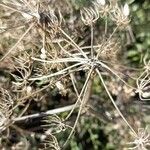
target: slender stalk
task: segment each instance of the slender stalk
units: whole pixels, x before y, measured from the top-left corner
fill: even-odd
[[[113,36],[116,32],[118,28],[118,26],[117,26],[109,37],[107,41],[109,41]]]
[[[96,71],[97,72],[102,83],[108,95],[116,110],[117,110],[119,114],[127,125],[131,130],[134,134],[136,137],[137,135],[137,133],[136,132],[129,123],[126,119],[122,113],[119,109],[111,95],[105,83],[101,74],[97,68]]]
[[[136,88],[128,84],[126,83],[128,82],[126,82],[113,70],[105,64],[99,61],[98,60],[98,64],[99,64],[104,68],[108,70],[117,77],[126,85],[131,88],[135,90]]]
[[[74,104],[72,105],[67,106],[59,108],[58,108],[51,110],[47,110],[49,111],[34,114],[20,117],[16,118],[15,118],[12,120],[16,122],[23,121],[29,119],[37,118],[42,117],[44,117],[50,115],[57,114],[71,110],[74,106]]]
[[[85,58],[89,58],[87,56],[82,50],[74,41],[71,37],[66,34],[60,27],[59,29],[63,35],[69,39],[74,45],[82,54]]]
[[[62,58],[58,59],[46,60],[33,57],[31,57],[31,59],[37,61],[45,63],[53,63],[51,64],[56,63],[70,62],[85,62],[83,63],[87,62],[87,60],[79,57],[74,58],[70,57],[72,58]]]
[[[61,42],[57,42],[58,46],[60,47],[63,52],[66,52],[64,53],[71,57],[75,57],[75,56],[71,54],[71,53],[66,50],[65,49],[60,43]]]
[[[73,133],[78,122],[81,112],[83,108],[87,102],[89,100],[91,91],[91,86],[90,88],[88,87],[89,85],[92,86],[92,80],[90,80],[92,72],[93,72],[93,68],[90,69],[85,82],[79,96],[77,101],[75,105],[77,105],[77,103],[83,94],[83,97],[81,103],[79,107],[78,115],[77,116],[73,127],[65,143],[64,142],[64,146],[67,144]],[[88,94],[88,98],[87,96]]]
[[[105,32],[104,39],[106,37],[107,33],[107,32],[108,28],[107,30],[108,24],[108,20],[106,15],[105,20]]]
[[[78,63],[76,64],[75,64],[66,68],[55,73],[50,74],[48,75],[44,75],[40,77],[31,78],[27,79],[30,81],[41,80],[52,77],[64,74],[69,70],[73,68],[81,65],[85,63]]]

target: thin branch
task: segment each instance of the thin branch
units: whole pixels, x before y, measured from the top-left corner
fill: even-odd
[[[46,60],[33,57],[30,58],[32,59],[40,62],[47,63],[57,63],[70,62],[87,62],[87,60],[82,58],[78,58],[80,57],[76,58],[78,57],[74,58],[70,57],[72,58],[62,58],[58,59]]]
[[[16,122],[23,121],[29,119],[31,119],[43,117],[50,115],[57,114],[71,110],[74,106],[75,104],[67,106],[59,108],[58,108],[51,110],[47,110],[49,111],[34,114],[21,117],[15,118],[12,120]]]
[[[76,64],[75,64],[66,68],[55,73],[50,74],[48,75],[44,75],[40,77],[35,77],[27,79],[30,81],[41,80],[52,77],[60,75],[67,73],[67,71],[73,68],[81,65],[85,63],[78,63]]]
[[[130,85],[126,82],[113,70],[105,64],[100,61],[96,62],[99,64],[104,68],[108,70],[117,77],[126,85],[131,88],[135,90],[136,88]]]
[[[75,105],[77,105],[77,103],[83,94],[83,97],[80,105],[79,108],[78,114],[75,121],[74,125],[66,141],[64,144],[64,146],[67,144],[73,133],[75,129],[79,119],[83,106],[85,106],[85,103],[89,100],[90,96],[88,89],[88,84],[90,83],[91,86],[91,82],[89,82],[90,80],[91,75],[93,71],[93,68],[91,68],[88,73],[86,80],[81,91],[77,101]],[[86,96],[88,93],[89,97]]]
[[[122,113],[119,109],[111,95],[105,83],[101,74],[97,68],[96,71],[97,72],[102,83],[111,101],[118,112],[120,116],[121,116],[124,121],[128,126],[134,134],[136,137],[137,135],[137,133],[136,132],[129,123],[126,119]]]
[[[93,24],[91,24],[91,57],[93,60],[94,56],[94,50],[93,45],[94,41],[93,37],[94,39],[93,35],[94,37],[94,31]]]
[[[87,56],[82,50],[74,41],[71,37],[66,34],[60,27],[59,29],[63,35],[67,37],[73,44],[82,54],[85,58],[89,58]]]

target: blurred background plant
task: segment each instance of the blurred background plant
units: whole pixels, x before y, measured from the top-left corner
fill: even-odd
[[[0,149],[13,149],[17,150],[28,149],[54,149],[82,150],[86,149],[93,150],[119,150],[132,149],[145,150],[150,145],[149,136],[149,130],[148,126],[150,122],[149,113],[149,107],[150,61],[150,33],[149,29],[150,23],[150,4],[149,0],[128,0],[124,1],[110,0],[112,1],[99,0],[95,1],[91,0],[56,0],[52,1],[44,0],[35,1],[21,0],[2,0],[0,3],[0,60],[0,86],[1,90],[0,105],[0,129],[1,133],[0,142]],[[116,108],[115,109],[108,97],[107,88],[112,96],[112,98],[119,109],[137,134],[132,137],[132,132],[121,119]],[[102,73],[105,82],[103,85],[97,74],[97,62],[102,66],[99,68],[100,78]],[[94,63],[94,70],[90,75],[89,81],[92,81],[91,87],[87,79],[88,72]],[[86,93],[87,85],[85,89],[83,87],[86,80],[91,92]],[[74,132],[75,126],[75,133],[71,135],[67,145],[63,146],[71,132]],[[98,59],[90,59],[93,55],[98,57]],[[68,113],[71,109],[74,110],[70,116]],[[84,103],[84,97],[88,97],[85,101],[86,105]],[[119,81],[121,76],[123,82]],[[79,114],[80,118],[76,118]],[[84,91],[83,94],[79,92]]]

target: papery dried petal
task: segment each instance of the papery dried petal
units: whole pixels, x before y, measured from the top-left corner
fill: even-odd
[[[123,13],[125,16],[129,16],[130,10],[129,9],[129,5],[126,3],[123,8]]]

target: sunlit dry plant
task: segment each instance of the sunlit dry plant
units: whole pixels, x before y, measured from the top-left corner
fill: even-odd
[[[61,10],[54,9],[49,6],[42,5],[42,2],[33,0],[29,1],[25,0],[13,1],[7,1],[3,0],[0,4],[6,11],[7,9],[20,14],[24,21],[27,27],[13,47],[12,47],[2,56],[1,61],[3,61],[11,52],[16,50],[20,43],[25,41],[28,34],[30,35],[28,41],[32,40],[32,35],[36,34],[36,40],[32,44],[36,47],[34,48],[24,46],[24,50],[17,51],[13,58],[15,62],[15,72],[11,73],[14,79],[13,86],[14,92],[20,93],[21,97],[33,97],[33,90],[32,83],[35,88],[41,88],[34,93],[38,93],[44,89],[48,89],[47,94],[50,90],[49,87],[53,87],[51,83],[58,89],[61,96],[66,96],[68,91],[66,89],[70,86],[70,90],[73,94],[75,100],[74,104],[65,111],[72,110],[62,119],[55,115],[44,120],[46,124],[43,128],[51,128],[46,130],[44,138],[49,137],[49,141],[47,141],[46,146],[50,149],[60,149],[56,138],[53,134],[62,132],[69,128],[71,131],[64,145],[64,147],[74,132],[80,117],[83,111],[86,107],[91,96],[93,82],[95,78],[98,78],[108,97],[122,119],[127,126],[138,140],[133,142],[135,144],[143,147],[142,143],[147,141],[148,136],[140,132],[137,133],[123,113],[120,109],[108,88],[106,83],[107,77],[114,78],[114,83],[117,79],[123,84],[139,93],[141,99],[147,98],[148,92],[150,88],[149,67],[149,61],[147,62],[145,57],[144,62],[146,71],[143,72],[137,80],[138,89],[129,84],[127,80],[123,78],[123,73],[118,69],[120,64],[117,60],[117,56],[122,47],[120,37],[117,36],[120,29],[124,30],[128,25],[130,21],[129,16],[129,7],[126,3],[123,7],[116,4],[114,5],[110,2],[103,0],[97,0],[93,2],[91,7],[85,7],[80,10],[80,18],[83,22],[85,28],[90,28],[88,40],[84,42],[85,38],[80,44],[78,37],[76,37],[69,32],[67,26],[62,25],[64,19],[60,11]],[[3,90],[2,94],[3,98],[0,104],[0,115],[2,122],[0,125],[0,129],[4,129],[12,113],[11,109],[13,104],[12,102],[9,106],[9,102],[7,99],[7,91]],[[29,118],[43,117],[44,116],[49,115],[53,112],[48,112],[24,116],[22,116],[26,111],[29,104],[27,105],[19,117],[14,119],[14,121],[22,121]],[[71,127],[65,123],[71,116],[77,107],[78,111],[73,127]],[[104,26],[101,33],[95,33],[95,27],[100,25],[96,23],[100,18],[104,18],[102,20]],[[77,79],[78,75],[76,74],[82,71],[85,73],[85,77],[82,82]],[[113,22],[115,26],[111,26]],[[8,103],[2,103],[8,101]]]
[[[80,56],[74,55],[71,54],[73,53],[65,51],[67,50],[61,46],[61,51],[62,49],[65,53],[69,55],[69,57],[66,57],[62,56],[61,58],[45,60],[33,57],[31,59],[35,61],[44,63],[48,64],[59,63],[65,64],[65,63],[69,64],[65,68],[55,73],[52,73],[47,75],[43,75],[40,77],[35,77],[29,78],[29,81],[43,80],[46,79],[50,80],[50,78],[57,76],[63,76],[70,75],[70,77],[71,77],[71,73],[77,72],[79,67],[83,70],[85,70],[87,74],[86,79],[81,90],[81,92],[79,92],[77,87],[77,83],[71,78],[70,78],[72,82],[74,86],[74,89],[76,93],[77,99],[77,100],[75,104],[76,107],[79,102],[79,110],[78,115],[68,139],[70,139],[70,138],[74,131],[80,116],[82,110],[86,105],[89,99],[91,89],[89,88],[92,86],[93,78],[97,75],[102,83],[110,99],[118,112],[124,121],[135,135],[137,135],[135,131],[126,119],[122,113],[119,109],[109,91],[106,85],[102,75],[101,70],[103,70],[110,73],[121,80],[123,83],[127,84],[121,77],[118,73],[117,71],[110,67],[108,61],[106,60],[107,56],[104,60],[104,56],[109,54],[111,58],[112,57],[114,57],[110,54],[116,55],[116,53],[120,48],[119,44],[114,42],[112,39],[115,33],[114,31],[107,39],[106,37],[106,44],[104,41],[101,45],[100,49],[96,52],[95,53],[94,40],[94,36],[93,24],[99,17],[98,12],[92,8],[88,9],[84,9],[84,11],[81,11],[81,18],[83,22],[87,25],[90,25],[91,29],[91,43],[89,47],[90,51],[87,55],[82,49],[82,47],[80,47],[75,43],[73,39],[66,34],[62,29],[60,30],[70,42],[69,42],[76,50],[80,52]],[[67,119],[69,118],[72,113],[74,109],[73,109],[66,118]],[[68,141],[67,139],[66,144]],[[117,30],[116,28],[115,31]]]
[[[83,8],[81,11],[81,18],[85,25],[91,25],[96,22],[99,17],[99,13],[96,7],[92,7],[94,8],[91,7],[89,8]]]
[[[117,53],[120,52],[121,48],[121,45],[119,39],[113,38],[108,41],[104,41],[100,44],[98,49],[96,50],[97,52],[98,57],[100,57],[100,59],[104,60],[108,60],[108,59],[112,61],[116,59]]]

